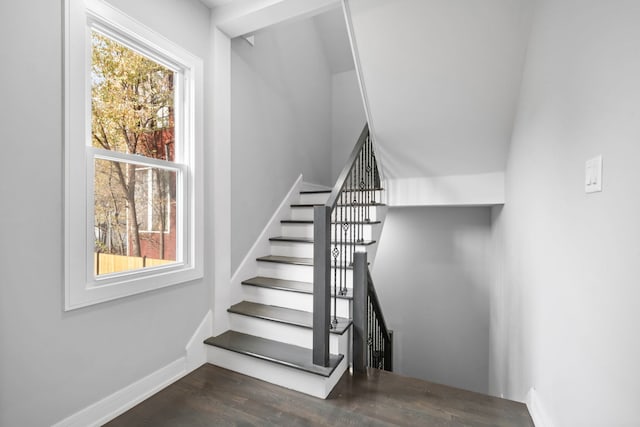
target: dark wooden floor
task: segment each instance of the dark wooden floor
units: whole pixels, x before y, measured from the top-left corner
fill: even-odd
[[[210,365],[205,365],[110,422],[106,426],[173,426],[284,426],[387,426],[391,425],[418,426],[534,426],[524,404],[483,395],[371,369],[368,375],[355,375],[345,374],[327,400],[318,399]]]

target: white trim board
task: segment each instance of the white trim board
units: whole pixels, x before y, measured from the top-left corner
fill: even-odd
[[[385,185],[388,206],[487,206],[505,204],[505,178],[502,172],[482,174],[405,178],[387,178]]]
[[[98,401],[57,423],[52,427],[90,427],[103,425],[164,388],[186,375],[186,357],[181,357],[168,365],[125,387]]]
[[[87,427],[100,426],[110,421],[161,390],[178,380],[197,368],[206,363],[207,354],[203,340],[210,336],[212,312],[208,311],[185,348],[186,355],[98,401],[56,423],[52,427]]]
[[[196,369],[206,363],[207,358],[205,340],[213,335],[213,314],[211,310],[209,310],[190,339],[185,348],[186,356],[186,372],[188,373]]]
[[[532,387],[527,394],[526,399],[526,404],[527,408],[536,427],[554,427],[553,423],[548,415],[548,412],[544,408],[540,399],[539,395],[536,390]]]
[[[340,0],[248,0],[229,3],[212,9],[212,24],[231,38],[251,33],[278,23],[319,13],[338,6]]]

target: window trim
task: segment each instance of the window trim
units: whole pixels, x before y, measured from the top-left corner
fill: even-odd
[[[64,75],[64,121],[65,233],[64,269],[65,275],[64,310],[66,311],[190,281],[203,277],[203,169],[202,165],[203,125],[203,61],[161,35],[106,3],[98,0],[65,0]],[[87,145],[91,135],[91,85],[90,62],[91,48],[90,33],[93,28],[177,72],[182,81],[177,84],[175,115],[180,114],[176,119],[175,133],[182,143],[176,155],[176,164],[140,156],[134,163],[178,171],[185,183],[176,183],[177,191],[181,191],[183,203],[177,207],[176,216],[181,219],[183,235],[175,239],[183,258],[172,264],[95,277],[93,265],[94,227],[93,218],[93,163],[95,158],[103,158],[104,152]],[[132,161],[130,154],[114,152],[108,152],[107,160]]]

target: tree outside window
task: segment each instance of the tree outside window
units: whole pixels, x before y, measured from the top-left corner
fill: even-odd
[[[174,71],[97,31],[91,31],[91,146],[101,150],[131,154],[167,162],[175,162],[175,156]],[[107,154],[102,158],[96,157],[94,161],[94,220],[96,253],[124,257],[119,263],[101,261],[96,259],[96,274],[112,273],[176,261],[176,171],[127,160],[110,159]],[[133,258],[140,259],[144,264],[132,262]]]

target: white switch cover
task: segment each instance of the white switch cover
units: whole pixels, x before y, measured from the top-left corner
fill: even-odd
[[[585,192],[587,193],[602,192],[602,156],[598,156],[587,161],[585,167]]]

